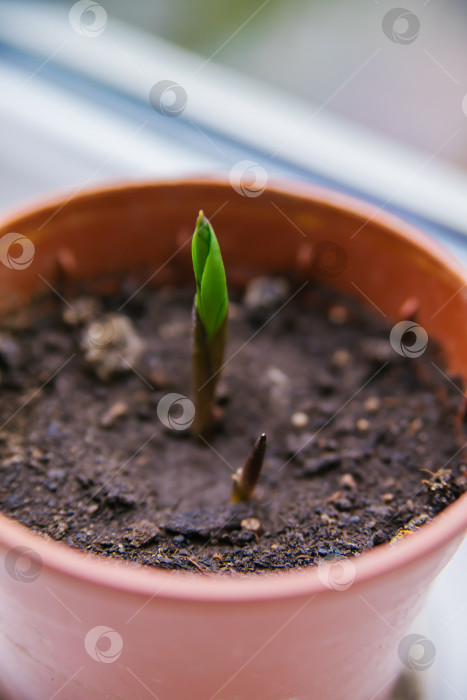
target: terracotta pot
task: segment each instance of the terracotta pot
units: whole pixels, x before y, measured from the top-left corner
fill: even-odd
[[[294,573],[234,578],[195,575],[136,568],[91,556],[35,535],[8,518],[0,515],[0,550],[4,563],[0,569],[0,678],[7,698],[26,700],[86,700],[94,698],[184,700],[279,700],[292,699],[365,700],[386,698],[401,667],[397,647],[422,604],[429,584],[456,550],[467,526],[467,496],[463,496],[436,518],[396,546],[384,545],[342,565],[330,564]],[[400,307],[410,298],[418,299],[417,321],[443,345],[449,367],[467,376],[467,278],[460,266],[429,238],[401,221],[370,206],[326,190],[295,184],[268,187],[259,197],[241,196],[226,183],[200,180],[113,187],[27,209],[3,221],[0,238],[11,231],[26,236],[36,248],[32,263],[25,254],[23,269],[9,269],[13,259],[0,247],[0,305],[4,312],[47,290],[44,279],[54,285],[60,272],[56,258],[65,247],[73,251],[77,262],[75,280],[114,275],[132,268],[154,284],[191,277],[188,240],[198,208],[213,216],[231,281],[238,284],[259,273],[296,273],[297,288],[312,272],[349,294],[369,299],[394,321],[400,320]],[[322,241],[333,241],[334,255]]]

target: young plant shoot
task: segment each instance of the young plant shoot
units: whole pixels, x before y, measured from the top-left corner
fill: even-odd
[[[252,496],[260,475],[264,459],[266,448],[266,435],[263,433],[256,441],[251,450],[244,465],[232,476],[233,482],[233,488],[231,498],[231,503],[237,503],[250,500]]]
[[[196,293],[194,305],[193,375],[194,389],[195,417],[191,428],[193,436],[202,436],[208,432],[213,422],[213,411],[215,392],[223,364],[228,320],[228,298],[225,272],[219,245],[212,226],[200,210],[192,240],[192,255],[196,286]]]

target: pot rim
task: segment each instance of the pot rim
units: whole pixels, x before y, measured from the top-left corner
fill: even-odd
[[[171,572],[108,559],[75,549],[58,541],[48,540],[0,512],[0,546],[8,550],[20,546],[28,547],[41,558],[43,567],[53,573],[140,597],[176,600],[214,602],[262,601],[337,593],[323,583],[324,575],[318,575],[318,565],[295,571],[255,574],[196,574],[188,572]],[[394,546],[388,543],[369,550],[356,557],[345,559],[353,563],[355,583],[367,582],[419,562],[433,552],[459,541],[467,530],[467,492],[429,522]],[[425,233],[396,216],[358,198],[317,185],[293,181],[275,180],[268,183],[267,190],[311,201],[318,201],[328,207],[375,223],[403,241],[419,248],[458,280],[459,286],[467,285],[467,270],[440,244]],[[227,177],[204,175],[190,177],[124,182],[89,189],[73,197],[75,201],[87,202],[112,192],[135,191],[157,187],[199,186],[232,188]],[[7,225],[14,231],[16,221],[53,206],[57,207],[71,199],[64,194],[58,194],[18,207],[1,215],[0,225]]]

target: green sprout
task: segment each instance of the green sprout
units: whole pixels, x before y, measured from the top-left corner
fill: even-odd
[[[193,368],[195,417],[192,427],[192,435],[202,436],[208,432],[214,422],[213,410],[216,388],[223,365],[228,319],[228,298],[225,271],[219,245],[212,226],[200,210],[192,240],[192,256],[197,290],[194,305],[194,323]]]

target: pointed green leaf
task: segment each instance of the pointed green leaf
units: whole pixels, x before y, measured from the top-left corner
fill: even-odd
[[[197,289],[196,304],[199,316],[209,337],[213,337],[220,327],[226,316],[228,307],[228,298],[225,272],[219,245],[213,229],[201,210],[197,220],[192,242],[192,257]]]

